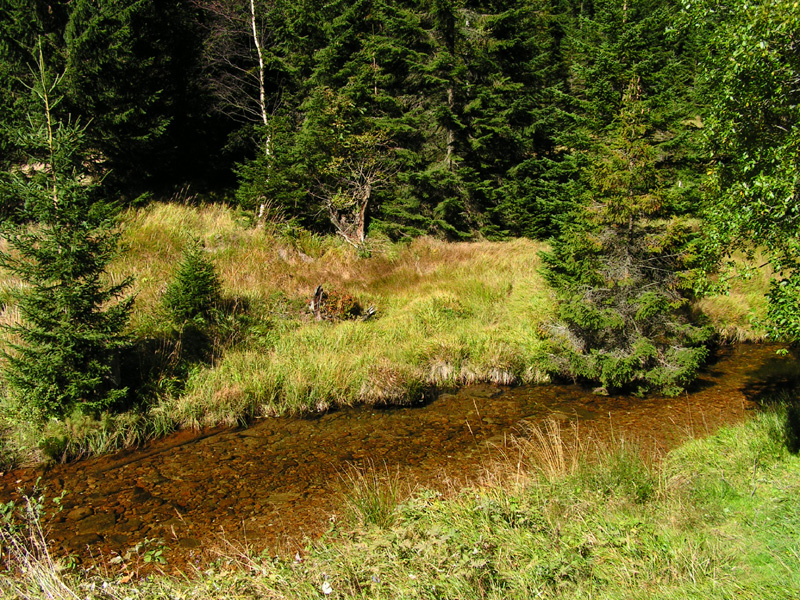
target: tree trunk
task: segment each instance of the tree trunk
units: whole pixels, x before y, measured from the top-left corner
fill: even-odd
[[[359,243],[364,243],[366,236],[365,228],[366,222],[366,213],[371,193],[371,185],[367,184],[364,191],[357,219],[357,238]]]

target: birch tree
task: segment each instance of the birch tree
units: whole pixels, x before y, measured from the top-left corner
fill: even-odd
[[[277,90],[267,91],[267,76],[265,62],[265,53],[272,39],[268,18],[273,5],[256,4],[256,0],[241,0],[232,2],[225,0],[196,0],[196,5],[206,14],[205,27],[204,64],[207,83],[217,100],[217,110],[240,122],[256,124],[264,128],[265,138],[263,149],[267,157],[271,151],[269,130],[270,118]]]

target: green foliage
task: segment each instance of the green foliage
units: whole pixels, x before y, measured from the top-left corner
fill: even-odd
[[[698,168],[694,124],[698,108],[692,93],[696,52],[692,33],[674,28],[675,6],[669,1],[610,2],[581,6],[576,23],[567,24],[576,125],[568,139],[585,153],[575,162],[582,167],[583,209],[574,214],[546,260],[550,282],[559,290],[561,325],[554,330],[561,353],[555,364],[561,373],[601,383],[606,388],[632,387],[676,393],[690,381],[706,354],[701,346],[709,333],[688,324],[685,277],[691,256],[691,231],[680,217],[691,208]]]
[[[794,454],[800,453],[800,402],[796,398],[795,401],[788,403],[786,410],[785,437],[787,449]]]
[[[400,2],[364,1],[327,3],[321,10],[327,21],[299,44],[312,44],[303,52],[291,51],[282,31],[297,26],[299,19],[285,8],[261,9],[261,15],[275,24],[275,42],[266,53],[269,75],[282,83],[268,89],[288,89],[268,127],[259,133],[272,149],[241,169],[240,199],[251,209],[277,207],[275,213],[315,228],[331,227],[318,217],[327,215],[335,230],[358,244],[370,226],[394,238],[431,232],[453,239],[465,239],[479,230],[493,239],[513,235],[545,236],[552,231],[559,212],[572,203],[567,194],[571,176],[568,148],[556,142],[556,134],[567,125],[559,90],[567,76],[560,55],[556,12],[528,3]],[[364,220],[360,216],[367,188],[370,196]]]
[[[677,394],[690,383],[706,356],[704,344],[710,337],[710,330],[692,325],[688,318],[685,274],[690,256],[690,231],[680,219],[671,216],[661,191],[659,171],[655,162],[656,150],[649,139],[647,110],[637,78],[630,82],[621,112],[609,138],[596,150],[588,174],[591,194],[584,209],[554,242],[552,251],[545,254],[546,276],[559,295],[559,323],[552,328],[558,351],[553,368],[565,375],[598,383],[608,390],[633,388],[639,392],[658,390],[671,395]]]
[[[391,173],[389,143],[386,131],[370,123],[347,96],[346,92],[336,92],[327,87],[322,87],[313,95],[308,104],[306,121],[301,136],[307,168],[311,176],[311,194],[321,205],[321,209],[327,213],[335,231],[351,244],[358,246],[365,241],[368,211],[374,201],[373,194],[384,184]]]
[[[602,453],[596,464],[586,464],[574,474],[579,493],[598,494],[608,497],[617,497],[628,498],[638,503],[645,503],[653,499],[658,489],[658,482],[652,467],[646,463],[639,448],[623,443],[609,451]]]
[[[182,324],[188,321],[195,321],[201,324],[212,317],[212,313],[220,301],[221,291],[221,284],[213,264],[206,255],[204,247],[200,242],[194,241],[184,251],[183,256],[177,268],[173,281],[169,284],[164,297],[164,302],[176,323]]]
[[[59,33],[66,11],[63,6],[49,7],[35,0],[16,0],[1,3],[0,8],[0,169],[5,170],[25,162],[26,152],[23,141],[18,134],[20,129],[27,127],[27,114],[38,110],[33,97],[29,92],[35,81],[38,71],[35,47],[41,45],[46,62],[45,69],[49,73],[62,71],[62,43]],[[0,206],[0,219],[20,217],[17,213],[20,205],[7,199]]]
[[[24,284],[12,291],[12,297],[19,310],[21,321],[6,327],[9,340],[3,354],[6,381],[13,397],[19,404],[19,417],[35,420],[63,416],[79,406],[94,412],[107,407],[125,395],[114,369],[117,353],[128,344],[124,332],[133,299],[121,299],[130,284],[128,277],[108,285],[105,269],[117,253],[116,208],[98,197],[98,184],[85,174],[83,152],[84,128],[71,121],[54,121],[53,108],[59,103],[53,92],[60,80],[50,80],[40,54],[38,80],[32,90],[40,111],[30,116],[31,131],[19,133],[24,147],[29,151],[29,170],[11,173],[9,182],[0,189],[3,202],[24,205],[23,219],[30,220],[17,225],[6,222],[3,233],[10,250],[0,253],[0,265]]]
[[[374,525],[380,528],[388,528],[392,526],[398,517],[398,508],[401,501],[401,494],[399,478],[399,473],[391,474],[386,463],[381,471],[370,459],[365,467],[350,465],[342,476],[343,490],[342,494],[344,502],[356,523],[365,526]]]
[[[707,245],[708,269],[712,270],[734,251],[764,247],[775,275],[769,294],[769,328],[773,338],[800,340],[800,142],[800,54],[797,50],[800,28],[797,4],[792,0],[760,0],[752,3],[736,2],[726,4],[703,2],[692,6],[696,26],[705,30],[711,43],[706,61],[708,77],[706,82],[711,108],[706,124],[707,140],[712,159],[705,217],[709,226]]]

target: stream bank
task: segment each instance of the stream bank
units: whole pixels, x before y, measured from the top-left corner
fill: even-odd
[[[718,361],[703,372],[692,393],[676,398],[599,397],[578,386],[549,385],[508,388],[484,385],[442,394],[434,401],[419,407],[380,409],[366,407],[343,409],[305,418],[263,418],[247,429],[181,432],[138,450],[50,467],[43,473],[35,469],[11,471],[0,479],[0,501],[17,497],[17,489],[30,493],[38,478],[51,499],[65,491],[62,508],[49,523],[49,538],[58,554],[70,555],[83,562],[107,562],[146,540],[153,547],[162,547],[168,568],[180,570],[213,557],[212,548],[229,542],[291,555],[303,546],[305,538],[320,536],[341,513],[343,476],[353,465],[363,467],[373,464],[398,477],[405,486],[445,488],[475,481],[487,467],[514,448],[510,441],[528,426],[554,419],[566,425],[576,423],[582,436],[612,443],[631,439],[650,452],[663,452],[688,439],[713,432],[722,425],[740,421],[757,406],[758,397],[773,386],[800,374],[796,357],[776,355],[776,346],[743,345],[723,350]]]

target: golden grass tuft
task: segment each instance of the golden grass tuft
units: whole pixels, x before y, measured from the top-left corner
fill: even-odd
[[[742,342],[761,342],[766,340],[766,333],[756,324],[765,318],[767,305],[766,296],[773,273],[764,256],[759,253],[752,262],[740,255],[735,257],[734,266],[730,274],[730,289],[727,294],[714,295],[703,298],[696,302],[695,308],[705,315],[718,333],[722,341],[731,343]],[[765,265],[761,268],[754,268],[754,264]]]
[[[589,452],[591,446],[587,439],[582,439],[578,431],[578,423],[572,423],[568,435],[564,435],[560,421],[550,418],[539,424],[528,424],[524,427],[523,434],[514,440],[518,455],[517,464],[524,467],[524,471],[539,474],[544,477],[547,481],[554,482],[567,476],[574,475]]]

